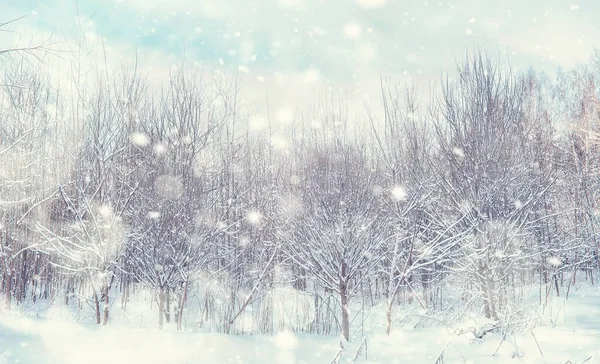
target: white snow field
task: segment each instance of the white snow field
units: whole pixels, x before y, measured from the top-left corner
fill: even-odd
[[[131,328],[125,323],[112,322],[107,327],[60,320],[28,318],[17,310],[0,314],[0,364],[11,363],[29,364],[54,363],[76,364],[83,363],[162,363],[332,363],[339,353],[339,337],[297,334],[286,332],[273,336],[243,336],[174,331],[169,325],[165,330]],[[545,309],[539,308],[538,320],[531,319],[527,325],[521,326],[520,333],[505,336],[497,332],[489,332],[481,339],[475,339],[471,331],[485,329],[487,322],[481,318],[473,318],[451,328],[412,328],[419,318],[414,314],[402,328],[396,327],[390,337],[384,334],[381,311],[372,315],[372,333],[366,337],[366,346],[357,358],[357,352],[363,341],[360,333],[347,343],[337,363],[527,363],[600,363],[600,292],[595,287],[571,288],[569,299],[551,297]]]

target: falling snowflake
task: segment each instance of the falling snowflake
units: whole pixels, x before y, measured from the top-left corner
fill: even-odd
[[[548,264],[554,267],[558,267],[562,264],[562,260],[558,257],[551,257],[547,259]]]
[[[293,350],[297,347],[298,341],[295,335],[292,333],[288,331],[282,331],[276,335],[274,339],[275,343],[276,346],[281,349]]]
[[[261,223],[263,216],[259,211],[254,210],[247,213],[249,214],[246,215],[246,219],[250,224],[257,225]]]
[[[155,154],[160,155],[164,154],[167,150],[167,146],[163,143],[156,143],[153,148],[155,153]]]
[[[249,127],[253,130],[259,130],[263,129],[268,125],[267,120],[263,117],[259,115],[253,115],[248,121]]]
[[[464,158],[465,155],[463,150],[462,149],[458,147],[454,147],[453,150],[454,155],[460,158]]]
[[[132,143],[140,147],[144,147],[150,144],[150,140],[146,134],[138,132],[135,132],[130,135],[130,139]]]
[[[320,73],[318,70],[314,69],[310,69],[304,72],[304,82],[308,84],[311,84],[316,82],[321,78]]]
[[[276,120],[281,123],[290,123],[293,121],[294,117],[294,111],[291,109],[287,107],[283,107],[276,111],[275,116]]]
[[[395,186],[391,191],[392,197],[397,200],[400,201],[406,200],[407,196],[405,188],[401,186]]]
[[[107,217],[112,215],[112,208],[108,205],[102,205],[99,210],[100,215]]]
[[[361,36],[362,30],[361,26],[355,23],[349,23],[344,26],[344,34],[346,38],[351,39],[357,39]]]
[[[186,145],[188,145],[192,143],[192,137],[190,135],[186,135],[183,137],[182,138],[181,142]]]
[[[244,235],[240,237],[239,240],[240,245],[244,247],[245,246],[247,246],[250,242],[250,237],[248,235]]]
[[[156,219],[160,218],[160,212],[156,211],[152,211],[148,212],[148,217],[151,219]]]

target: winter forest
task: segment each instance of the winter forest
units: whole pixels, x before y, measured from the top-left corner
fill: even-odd
[[[85,326],[96,336],[103,330],[147,330],[154,335],[182,335],[180,342],[198,337],[274,339],[277,347],[289,353],[306,340],[328,344],[302,350],[322,351],[320,358],[272,359],[277,363],[421,362],[403,355],[385,354],[382,348],[409,345],[419,333],[448,335],[451,339],[425,346],[429,363],[488,362],[469,355],[493,342],[484,356],[490,362],[580,362],[591,359],[600,342],[600,319],[595,309],[566,309],[589,303],[600,283],[600,53],[593,54],[586,63],[550,74],[531,68],[514,69],[509,55],[490,47],[467,49],[455,61],[454,69],[425,85],[381,74],[377,99],[365,105],[351,104],[343,90],[316,91],[310,105],[283,116],[268,110],[257,113],[242,103],[240,93],[245,87],[244,72],[210,72],[181,57],[163,82],[150,81],[135,57],[119,65],[101,55],[92,62],[86,42],[65,45],[52,39],[24,48],[0,48],[0,279],[2,328],[17,319]],[[596,320],[596,333],[583,340],[586,350],[550,354],[558,342],[545,331],[569,326],[569,314]],[[0,335],[0,362],[12,363],[20,341]],[[56,78],[47,66],[56,57],[69,64],[69,77]],[[272,362],[244,356],[237,362]]]

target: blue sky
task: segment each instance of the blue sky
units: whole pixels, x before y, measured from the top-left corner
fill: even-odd
[[[533,66],[551,73],[559,67],[569,68],[588,58],[600,41],[600,2],[596,0],[573,1],[557,0],[534,1],[518,0],[407,1],[403,0],[90,0],[2,0],[0,7],[0,22],[24,15],[28,16],[14,26],[23,40],[38,32],[53,32],[61,37],[76,37],[80,24],[84,36],[91,42],[97,42],[102,37],[106,46],[119,57],[131,57],[138,51],[145,62],[154,63],[154,70],[179,62],[185,53],[186,61],[203,63],[206,67],[239,70],[250,83],[277,81],[282,88],[301,88],[316,81],[334,87],[341,86],[355,90],[366,90],[375,86],[381,73],[397,76],[408,75],[424,79],[438,79],[442,72],[452,70],[456,59],[462,57],[467,49],[479,46],[509,54],[516,68]]]

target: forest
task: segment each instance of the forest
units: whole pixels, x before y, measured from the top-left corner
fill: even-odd
[[[409,81],[381,76],[379,101],[364,105],[355,117],[342,89],[320,93],[314,104],[295,112],[284,124],[268,113],[258,114],[242,104],[243,75],[238,72],[216,73],[185,63],[171,69],[167,83],[155,84],[133,63],[121,68],[83,67],[81,52],[67,53],[72,77],[57,80],[34,57],[38,49],[0,51],[0,259],[3,312],[65,305],[77,320],[110,326],[116,313],[128,311],[131,300],[155,309],[152,327],[229,334],[272,334],[286,330],[319,335],[337,334],[349,341],[353,332],[373,330],[365,324],[365,315],[374,310],[385,313],[382,325],[388,335],[401,323],[394,313],[402,307],[415,306],[422,314],[417,326],[451,325],[475,311],[511,330],[532,320],[525,306],[532,288],[541,307],[552,297],[568,297],[572,288],[584,282],[596,286],[600,269],[598,253],[600,72],[600,52],[574,69],[548,75],[533,69],[514,70],[509,57],[480,48],[467,53],[456,62],[456,69],[425,88]]]

